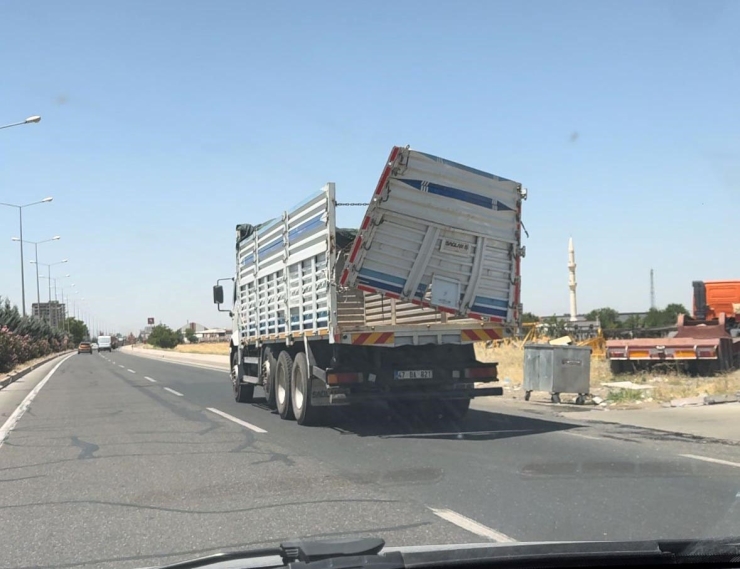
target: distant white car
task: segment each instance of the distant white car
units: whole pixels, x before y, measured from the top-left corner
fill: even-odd
[[[98,348],[98,344],[93,342],[91,346],[93,350],[97,350]]]

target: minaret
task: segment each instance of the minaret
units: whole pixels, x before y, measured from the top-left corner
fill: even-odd
[[[569,260],[568,264],[569,276],[570,302],[570,321],[574,323],[577,319],[577,313],[576,290],[577,285],[576,280],[576,267],[574,247],[572,236],[569,240],[568,250]]]

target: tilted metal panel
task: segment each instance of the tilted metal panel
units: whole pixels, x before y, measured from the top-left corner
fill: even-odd
[[[355,286],[369,293],[383,293],[391,297],[459,315],[498,322],[515,322],[518,317],[519,303],[520,215],[524,191],[519,183],[423,153],[406,149],[394,148],[373,197],[340,279],[341,286]]]

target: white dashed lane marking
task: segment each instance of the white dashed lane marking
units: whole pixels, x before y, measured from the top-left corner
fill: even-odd
[[[267,433],[267,431],[257,426],[237,418],[224,412],[214,408],[207,408],[207,410],[220,416],[237,424],[247,428],[257,433]]]
[[[182,396],[184,395],[170,388],[166,387],[164,387],[164,390],[169,392],[177,396],[183,397]]]
[[[740,463],[719,459],[697,455],[689,454],[680,454],[680,456],[693,459],[707,462],[711,463],[740,468]]]
[[[156,380],[150,377],[146,376],[144,376],[145,379],[151,382],[156,382]]]
[[[458,513],[448,509],[441,509],[429,508],[433,513],[441,518],[458,526],[470,532],[480,536],[485,537],[499,543],[514,543],[517,541],[504,534],[477,522]]]

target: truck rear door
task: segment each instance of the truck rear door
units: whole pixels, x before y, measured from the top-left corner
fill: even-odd
[[[496,322],[513,322],[519,319],[520,261],[524,251],[521,247],[521,203],[527,194],[519,183],[434,156],[406,148],[394,147],[376,188],[340,280],[341,286],[356,287],[369,293],[378,293],[458,315]]]

